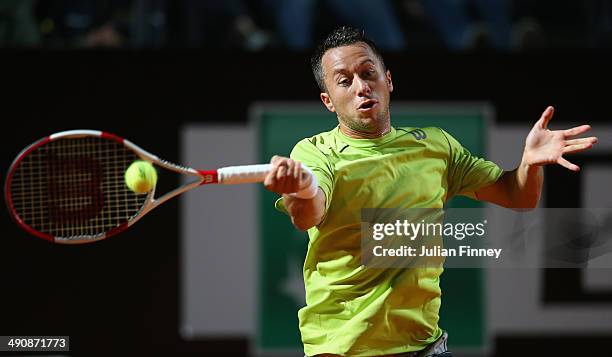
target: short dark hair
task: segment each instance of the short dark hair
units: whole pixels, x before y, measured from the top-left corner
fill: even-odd
[[[326,91],[324,80],[324,75],[322,67],[322,58],[327,51],[334,48],[351,45],[359,42],[363,42],[369,46],[379,59],[385,71],[387,70],[381,53],[373,41],[366,37],[364,31],[347,26],[342,26],[332,31],[317,48],[311,59],[311,67],[316,81],[321,91]]]

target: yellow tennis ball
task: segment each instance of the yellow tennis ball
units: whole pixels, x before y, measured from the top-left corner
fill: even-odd
[[[124,177],[127,187],[134,192],[140,194],[149,192],[155,187],[157,180],[157,173],[153,165],[146,161],[138,160],[131,164],[126,171]]]

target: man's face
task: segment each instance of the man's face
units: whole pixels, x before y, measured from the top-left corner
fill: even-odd
[[[380,60],[367,44],[360,42],[356,44],[329,49],[322,57],[322,66],[326,91],[321,94],[321,99],[329,110],[336,113],[339,119],[341,127],[345,126],[351,131],[361,133],[384,133],[390,125],[389,104],[390,94],[393,89],[390,72],[384,70]]]

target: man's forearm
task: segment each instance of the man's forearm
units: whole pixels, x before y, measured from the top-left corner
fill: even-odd
[[[286,194],[283,195],[285,207],[290,215],[293,224],[300,230],[306,230],[320,223],[325,211],[325,195],[321,189],[319,188],[316,196],[311,199],[302,199]]]
[[[531,165],[527,164],[527,161],[523,159],[520,165],[514,170],[504,172],[502,176],[493,184],[482,188],[476,191],[476,197],[481,200],[497,204],[503,207],[516,209],[535,208],[539,202],[543,181],[543,170],[541,166]]]
[[[541,166],[537,166],[526,164],[524,159],[521,163],[512,173],[509,184],[509,197],[513,208],[535,208],[539,201],[541,194],[543,179],[543,170]]]

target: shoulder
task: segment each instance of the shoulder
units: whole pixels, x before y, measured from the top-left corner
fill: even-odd
[[[440,127],[396,127],[394,128],[398,131],[398,135],[409,134],[413,136],[418,139],[423,139],[431,137],[435,139],[439,137],[444,132]]]
[[[398,138],[402,138],[412,141],[417,141],[433,148],[439,148],[444,149],[449,147],[449,138],[452,138],[447,132],[440,128],[431,126],[433,127],[396,127],[397,134]]]
[[[339,148],[343,143],[339,141],[337,137],[334,132],[337,129],[334,129],[329,131],[323,132],[303,139],[298,142],[293,149],[292,153],[306,152],[316,153],[320,153],[324,155],[328,155]]]

